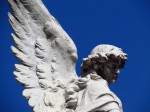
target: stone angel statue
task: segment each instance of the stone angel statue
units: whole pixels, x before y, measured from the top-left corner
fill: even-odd
[[[120,48],[110,45],[100,45],[94,48],[91,53],[88,57],[83,59],[83,62],[81,66],[81,77],[78,77],[75,70],[75,67],[78,56],[76,47],[74,43],[69,36],[63,29],[58,22],[49,12],[44,5],[41,0],[7,0],[12,9],[13,15],[8,14],[10,23],[16,35],[12,34],[13,39],[17,47],[12,46],[11,48],[15,56],[19,59],[22,64],[15,64],[16,70],[14,73],[15,78],[24,86],[23,96],[28,100],[30,106],[34,112],[122,112],[122,107],[121,102],[117,96],[112,92],[110,90],[108,86],[112,83],[116,81],[119,73],[119,69],[123,68],[126,60],[127,60],[127,54],[123,52]]]

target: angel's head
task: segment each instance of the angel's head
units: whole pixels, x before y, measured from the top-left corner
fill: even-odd
[[[81,67],[81,76],[84,77],[90,73],[93,72],[95,72],[109,83],[109,84],[115,82],[117,80],[118,76],[119,72],[120,73],[119,69],[122,69],[124,66],[127,59],[127,54],[123,52],[121,48],[116,47],[112,45],[98,45],[93,49],[91,53],[88,57],[89,58],[84,58]]]

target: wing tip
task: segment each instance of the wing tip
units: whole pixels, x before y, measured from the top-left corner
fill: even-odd
[[[8,16],[12,14],[9,12],[7,12]]]
[[[9,20],[13,18],[13,16],[9,11],[8,14]]]
[[[21,74],[16,71],[14,71],[13,74],[15,77],[16,78]]]
[[[17,50],[16,49],[14,46],[12,46],[10,47],[13,53]]]
[[[11,38],[12,36],[13,40],[16,40],[16,35],[13,33],[11,33]]]
[[[15,56],[16,56],[21,53],[19,51],[16,47],[12,46],[11,45],[11,49]],[[19,56],[19,58],[20,58],[20,57]]]

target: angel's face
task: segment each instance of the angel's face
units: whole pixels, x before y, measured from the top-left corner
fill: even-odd
[[[94,69],[92,70],[95,70],[98,75],[99,75],[109,83],[109,84],[115,82],[117,79],[120,72],[119,68],[119,64],[116,62],[109,62],[105,63],[98,63],[94,64]]]
[[[103,74],[104,78],[109,84],[115,82],[117,79],[120,72],[119,68],[119,64],[118,63],[110,62],[105,64],[104,63],[103,70]]]

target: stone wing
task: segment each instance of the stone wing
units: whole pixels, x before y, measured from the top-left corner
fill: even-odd
[[[10,23],[16,35],[12,34],[13,39],[17,47],[11,46],[12,50],[15,55],[20,61],[22,64],[15,64],[16,70],[14,73],[15,77],[25,88],[23,92],[23,96],[29,100],[29,104],[33,109],[34,112],[51,112],[55,110],[60,111],[60,110],[65,102],[64,94],[65,90],[64,89],[68,83],[72,78],[77,77],[75,70],[75,66],[77,58],[77,52],[76,47],[71,39],[68,34],[67,34],[56,20],[48,11],[44,5],[41,0],[8,0],[12,10],[13,14],[14,15],[8,14]],[[57,100],[55,99],[57,96]]]

